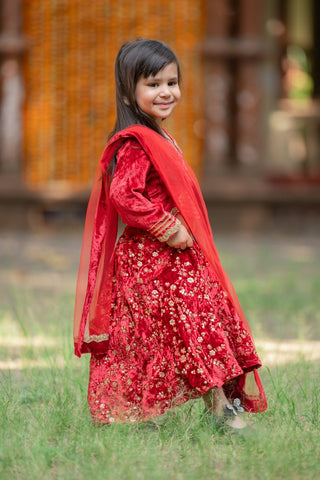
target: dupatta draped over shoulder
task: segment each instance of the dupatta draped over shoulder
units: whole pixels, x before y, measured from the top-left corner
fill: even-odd
[[[248,331],[250,334],[250,328],[242,310],[236,293],[228,276],[222,267],[214,242],[206,208],[198,182],[192,170],[174,145],[156,132],[144,126],[134,125],[119,132],[113,136],[104,149],[95,178],[88,206],[80,262],[76,294],[74,322],[74,340],[75,354],[80,357],[83,353],[106,354],[108,349],[109,319],[111,308],[111,300],[114,250],[117,236],[118,216],[116,209],[109,199],[109,179],[105,173],[118,147],[128,138],[136,138],[162,179],[176,206],[184,218],[207,260]],[[238,377],[238,389],[245,391],[245,396],[250,399],[246,406],[250,411],[262,411],[266,409],[266,399],[257,370]]]

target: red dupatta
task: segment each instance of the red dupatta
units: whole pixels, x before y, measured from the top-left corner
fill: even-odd
[[[74,322],[74,334],[75,354],[79,356],[83,353],[103,354],[107,352],[111,301],[113,265],[113,256],[117,233],[118,215],[113,205],[109,200],[108,184],[104,174],[117,148],[125,139],[133,137],[138,141],[159,174],[205,256],[250,334],[250,328],[242,310],[231,281],[222,267],[214,242],[206,208],[198,182],[192,170],[173,144],[151,129],[141,125],[133,125],[119,132],[111,138],[102,154],[88,205],[77,285]],[[239,377],[241,390],[246,389],[253,402],[248,409],[253,411],[264,410],[266,406],[266,400],[257,371]],[[103,296],[100,288],[103,284]]]

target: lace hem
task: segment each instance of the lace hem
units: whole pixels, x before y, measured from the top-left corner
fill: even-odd
[[[98,342],[96,343],[102,342],[109,339],[109,334],[103,334],[101,335],[91,335],[85,338],[84,339],[84,343],[85,343]]]

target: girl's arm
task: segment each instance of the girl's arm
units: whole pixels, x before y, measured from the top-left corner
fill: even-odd
[[[123,222],[131,226],[149,231],[153,235],[160,241],[166,242],[172,238],[178,239],[179,243],[184,240],[174,236],[180,231],[181,224],[180,220],[170,213],[165,211],[161,203],[154,200],[149,200],[144,194],[146,187],[147,176],[151,167],[151,163],[144,151],[136,140],[129,138],[119,150],[117,156],[117,164],[114,176],[110,186],[110,197],[122,219]],[[175,246],[175,239],[171,247],[180,248]]]

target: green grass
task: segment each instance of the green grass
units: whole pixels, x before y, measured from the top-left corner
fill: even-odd
[[[229,274],[234,284],[244,310],[255,335],[265,338],[285,339],[320,340],[320,246],[318,238],[295,238],[276,236],[269,238],[262,237],[258,239],[244,236],[239,238],[226,237],[218,240],[218,249],[221,255],[223,265]]]
[[[1,447],[0,454],[2,479],[83,479],[87,478],[128,479],[205,479],[209,478],[226,479],[246,478],[251,479],[312,479],[320,477],[319,454],[319,404],[320,394],[317,366],[303,362],[270,371],[262,371],[262,377],[268,394],[269,404],[268,412],[253,417],[254,433],[246,441],[214,434],[201,417],[203,407],[200,401],[195,401],[169,412],[161,422],[151,422],[132,425],[114,425],[107,427],[94,427],[87,411],[86,394],[87,362],[82,360],[79,365],[71,360],[65,368],[26,369],[22,372],[4,373],[1,379]]]
[[[261,369],[261,377],[267,393],[269,407],[266,412],[252,416],[253,434],[244,440],[216,434],[202,418],[203,405],[199,399],[172,410],[159,420],[131,425],[93,426],[87,406],[86,395],[88,372],[88,355],[79,359],[73,356],[71,338],[71,324],[73,305],[73,293],[71,288],[29,288],[26,283],[16,284],[8,282],[1,289],[0,326],[0,460],[0,480],[106,479],[115,480],[200,480],[204,479],[231,480],[235,479],[262,480],[284,479],[304,480],[320,478],[320,406],[319,364],[297,358],[294,363],[273,365]],[[253,243],[247,252],[250,241],[236,244],[229,239],[222,239],[219,248],[225,266],[234,282],[242,303],[257,336],[284,340],[292,338],[320,340],[319,314],[320,258],[315,248],[301,250],[305,256],[293,254],[299,250],[287,249],[288,244]]]

